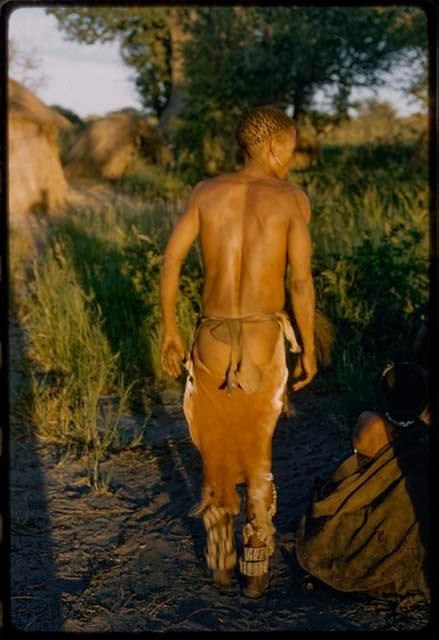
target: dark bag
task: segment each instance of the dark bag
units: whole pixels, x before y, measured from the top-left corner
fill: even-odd
[[[356,454],[351,455],[340,465],[329,479],[318,488],[303,517],[296,533],[296,553],[298,561],[304,570],[334,588],[343,591],[372,592],[378,590],[399,595],[418,594],[429,600],[430,594],[426,568],[429,549],[429,506],[427,429],[419,421],[414,428],[404,432],[376,456],[361,465]]]

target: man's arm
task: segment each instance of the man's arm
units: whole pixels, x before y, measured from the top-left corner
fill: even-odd
[[[288,257],[291,270],[290,295],[294,314],[301,336],[303,349],[299,361],[305,378],[299,382],[293,384],[293,389],[298,390],[310,382],[317,372],[314,341],[314,330],[315,298],[311,267],[312,246],[306,218],[301,214],[295,213],[291,219],[288,240]]]
[[[176,307],[181,267],[191,245],[199,233],[199,208],[196,198],[201,182],[192,190],[186,209],[176,224],[169,240],[164,254],[160,277],[160,297],[163,325],[163,339],[161,351],[162,366],[172,377],[177,377],[180,373],[180,362],[184,355],[184,345],[176,322]]]
[[[301,190],[298,186],[294,185],[289,185],[291,195],[293,196],[294,204],[295,209],[299,211],[303,217],[308,226],[311,219],[311,208],[309,199],[305,192]]]

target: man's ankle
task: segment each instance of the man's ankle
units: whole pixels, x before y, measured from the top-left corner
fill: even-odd
[[[243,594],[247,597],[256,599],[262,597],[264,594],[268,585],[269,579],[269,571],[261,575],[253,576],[243,575],[244,583],[242,589]]]
[[[233,569],[214,569],[213,572],[213,580],[216,586],[220,588],[230,585],[232,581],[233,573]]]

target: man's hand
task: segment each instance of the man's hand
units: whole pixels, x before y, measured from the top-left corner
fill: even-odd
[[[305,353],[300,354],[300,355],[293,373],[293,377],[299,381],[293,383],[292,387],[293,391],[296,391],[307,385],[315,376],[317,372],[317,368],[315,356],[310,356]]]
[[[161,361],[163,369],[170,375],[177,379],[181,372],[181,362],[185,354],[184,344],[179,331],[175,332],[165,332],[163,338],[161,350]]]

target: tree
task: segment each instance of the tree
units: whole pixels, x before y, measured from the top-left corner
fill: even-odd
[[[75,7],[47,9],[47,13],[57,17],[59,28],[67,34],[68,39],[87,44],[102,42],[119,41],[122,60],[135,71],[134,79],[136,86],[146,110],[160,118],[162,124],[167,123],[172,116],[177,114],[182,105],[182,93],[184,85],[182,45],[188,36],[183,27],[184,22],[193,18],[193,11],[185,7],[150,6],[152,7],[117,7],[81,8]]]
[[[188,62],[186,74],[193,92],[198,94],[201,86],[209,97],[226,101],[238,101],[252,104],[264,102],[276,103],[283,107],[293,106],[294,118],[298,119],[310,108],[315,91],[320,88],[330,87],[334,90],[332,100],[334,110],[347,110],[351,88],[383,84],[382,72],[390,70],[394,62],[407,54],[408,50],[416,52],[413,31],[426,47],[425,16],[420,10],[413,11],[413,7],[359,7],[354,9],[343,7],[274,7],[205,7],[199,10],[199,18],[193,26],[193,37],[188,49]]]
[[[160,117],[161,124],[168,125],[170,115],[181,117],[177,138],[181,151],[189,152],[188,161],[205,163],[208,156],[215,156],[217,169],[233,165],[235,149],[228,149],[236,120],[244,109],[259,104],[272,104],[292,111],[296,120],[301,121],[312,109],[313,98],[318,89],[331,90],[332,111],[340,118],[347,113],[352,87],[384,84],[383,72],[389,72],[395,62],[420,49],[426,50],[425,14],[416,7],[392,6],[377,7],[239,6],[223,7],[201,6],[194,8],[178,6],[120,8],[58,8],[48,10],[58,18],[60,27],[72,38],[84,43],[119,39],[123,59],[134,69],[136,85],[146,108]]]
[[[22,84],[33,93],[37,93],[39,90],[47,85],[47,76],[38,71],[42,61],[37,58],[35,49],[29,50],[22,46],[17,45],[15,41],[8,39],[8,72],[11,76]]]
[[[406,17],[407,23],[407,40],[404,47],[401,47],[400,54],[404,59],[405,65],[409,70],[408,76],[409,78],[405,89],[409,96],[413,97],[420,104],[422,109],[427,111],[428,105],[428,47],[425,16],[421,11],[414,11],[412,6],[412,11],[408,13]]]
[[[295,120],[301,123],[312,110],[312,102],[317,89],[332,89],[332,110],[338,119],[345,116],[350,105],[350,95],[353,87],[384,84],[383,71],[390,71],[393,64],[419,45],[426,47],[425,16],[421,11],[412,7],[290,7],[282,6],[256,7],[203,7],[198,9],[198,20],[192,25],[192,37],[186,48],[187,103],[184,113],[187,131],[183,138],[185,144],[198,147],[192,153],[192,161],[205,162],[206,138],[218,159],[224,157],[223,169],[234,160],[225,147],[230,144],[237,117],[247,108],[260,104],[271,104],[292,111]]]

